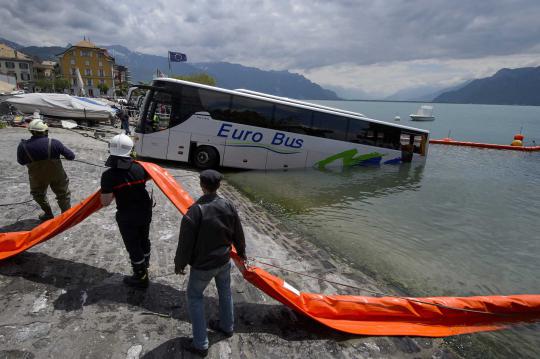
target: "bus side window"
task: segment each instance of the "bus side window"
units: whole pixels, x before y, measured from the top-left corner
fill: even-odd
[[[199,90],[200,101],[205,112],[209,113],[212,119],[216,120],[225,121],[229,121],[230,109],[231,95],[215,91],[200,89]]]
[[[309,135],[311,132],[313,111],[307,110],[279,104],[276,104],[274,113],[273,128],[277,130]]]
[[[239,96],[233,96],[229,118],[231,122],[234,122],[247,125],[271,128],[272,124],[273,113],[274,107],[273,103],[258,100]]]
[[[313,118],[313,131],[316,131],[311,135],[322,137],[338,140],[346,140],[347,135],[347,131],[349,119],[345,117],[338,116],[321,112],[315,112]]]

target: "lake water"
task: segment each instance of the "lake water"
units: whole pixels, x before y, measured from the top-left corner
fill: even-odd
[[[349,261],[364,271],[412,296],[452,296],[514,294],[540,294],[540,153],[525,153],[445,146],[431,144],[425,167],[409,165],[353,168],[340,171],[305,170],[282,172],[235,172],[227,175],[228,180],[254,199],[261,202],[294,229],[303,233],[306,239]],[[359,112],[371,118],[392,122],[395,116],[401,116],[400,124],[428,129],[432,138],[450,137],[459,140],[509,144],[521,128],[527,145],[533,140],[540,145],[540,107],[434,104],[436,120],[432,122],[411,122],[408,115],[416,111],[420,104],[409,103],[355,101],[317,101],[321,104]],[[459,336],[447,339],[452,346],[467,357],[540,357],[540,324],[522,326],[498,332]]]

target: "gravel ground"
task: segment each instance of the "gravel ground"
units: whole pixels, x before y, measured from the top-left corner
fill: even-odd
[[[181,341],[191,336],[191,326],[187,315],[185,295],[186,277],[175,276],[173,263],[181,215],[152,182],[147,185],[156,199],[151,230],[152,252],[150,272],[151,284],[146,292],[130,289],[122,285],[123,274],[130,274],[129,261],[114,219],[114,206],[100,210],[75,227],[17,256],[0,262],[0,358],[191,358],[191,354],[181,350]],[[456,358],[455,354],[439,339],[408,337],[367,337],[347,335],[328,329],[280,304],[243,280],[238,270],[233,269],[233,290],[236,322],[235,335],[228,339],[210,331],[210,358]],[[369,295],[371,291],[392,292],[385,287],[287,229],[279,221],[257,204],[252,203],[225,180],[219,193],[236,204],[244,224],[248,256],[264,257],[265,261],[366,289],[359,292],[336,287],[328,283],[266,268],[301,290],[313,292]],[[22,202],[30,198],[26,169],[16,163],[16,147],[21,138],[29,138],[28,132],[21,128],[0,129],[0,183],[2,187],[2,203]],[[78,159],[102,165],[107,157],[107,144],[66,130],[53,128],[49,136],[59,139],[76,153]],[[80,201],[98,189],[102,168],[79,162],[63,161],[69,177],[73,203]],[[26,204],[0,207],[0,232],[27,230],[38,224],[37,216],[40,212],[36,204],[31,202]],[[160,162],[194,198],[201,195],[198,183],[198,172],[190,167],[167,162]],[[217,296],[214,284],[207,288],[206,310],[208,318],[217,316]],[[55,212],[60,212],[50,191],[49,198]]]

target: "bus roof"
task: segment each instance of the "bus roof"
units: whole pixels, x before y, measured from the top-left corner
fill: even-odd
[[[181,80],[169,78],[155,78],[152,82],[165,82],[181,84],[205,89],[215,91],[241,96],[279,104],[287,105],[300,108],[338,115],[344,117],[363,120],[388,126],[405,129],[406,130],[429,134],[428,130],[421,129],[392,123],[369,118],[359,113],[324,106],[302,101],[285,98],[249,90],[232,90]]]

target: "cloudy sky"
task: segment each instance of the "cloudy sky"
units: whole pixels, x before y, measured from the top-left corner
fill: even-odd
[[[0,0],[0,36],[24,45],[61,46],[76,42],[84,36],[99,44],[120,44],[139,52],[165,56],[168,50],[184,51],[191,62],[226,61],[266,69],[289,70],[301,73],[310,79],[347,97],[368,95],[378,97],[387,96],[399,90],[429,86],[433,88],[451,86],[472,78],[489,76],[502,67],[540,66],[540,0],[296,0],[292,1],[192,0],[117,0],[113,1],[99,0]]]

